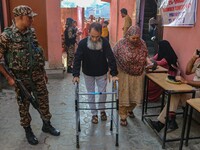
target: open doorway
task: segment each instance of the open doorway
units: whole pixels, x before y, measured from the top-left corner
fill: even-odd
[[[65,28],[66,18],[70,17],[71,18],[77,22],[77,26],[82,32],[85,26],[86,26],[87,22],[91,23],[92,22],[97,22],[101,23],[105,20],[110,20],[110,3],[104,2],[103,2],[100,0],[92,0],[85,2],[85,0],[62,0],[61,3],[61,16],[62,30],[63,32]]]
[[[148,52],[150,56],[152,56],[156,53],[157,49],[157,46],[155,46],[156,43],[151,40],[151,35],[149,29],[149,22],[150,18],[155,18],[157,24],[158,32],[158,36],[160,41],[162,38],[162,33],[163,29],[162,26],[161,17],[159,13],[158,9],[162,0],[141,0],[140,3],[140,5],[139,24],[142,30],[142,37],[143,39],[146,43],[148,48]]]
[[[3,31],[4,27],[4,20],[3,13],[2,0],[0,0],[0,33]]]
[[[148,49],[149,55],[151,55],[151,56],[155,54],[156,52],[154,45],[154,43],[155,42],[151,41],[151,36],[149,32],[149,22],[150,18],[154,17],[156,20],[157,8],[157,2],[154,0],[145,0],[144,12],[143,27],[143,35],[142,37],[145,42],[146,42]]]
[[[89,27],[92,22],[98,22],[102,24],[105,20],[109,22],[110,18],[110,3],[104,2],[103,2],[100,0],[92,0],[85,2],[85,0],[61,0],[61,25],[62,31],[61,36],[62,34],[63,55],[63,59],[62,59],[64,66],[66,66],[70,63],[67,64],[67,54],[69,53],[65,43],[67,43],[67,39],[65,42],[65,36],[64,36],[66,32],[65,32],[67,28],[66,23],[67,18],[70,18],[72,19],[77,23],[73,24],[76,32],[76,38],[75,47],[75,51],[76,51],[78,44],[81,39],[86,38],[89,34]]]

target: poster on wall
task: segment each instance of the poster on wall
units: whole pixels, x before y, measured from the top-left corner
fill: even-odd
[[[196,21],[197,5],[197,1],[199,0],[163,0],[160,6],[160,11],[162,16],[163,22],[163,26],[181,27],[190,27],[194,26],[194,25]]]

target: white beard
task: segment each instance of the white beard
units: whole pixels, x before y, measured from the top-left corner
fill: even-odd
[[[87,42],[87,47],[92,50],[102,50],[102,39],[101,38],[96,42],[92,42],[90,38],[91,37],[88,37]]]

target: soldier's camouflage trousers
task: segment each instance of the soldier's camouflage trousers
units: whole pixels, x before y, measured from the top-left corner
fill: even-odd
[[[67,60],[67,66],[72,66],[73,64],[74,57],[75,53],[75,45],[69,45],[71,46],[66,46]]]
[[[29,72],[14,72],[16,77],[19,79],[22,79],[22,82],[29,92],[34,93],[33,95],[35,96],[39,104],[39,109],[41,113],[40,115],[43,120],[49,121],[51,117],[51,115],[49,111],[49,105],[48,92],[45,81],[44,76],[44,74],[42,70],[38,69],[33,71],[31,77],[32,75],[32,84],[29,77]],[[19,106],[19,112],[21,120],[20,119],[21,126],[25,127],[29,126],[32,119],[31,118],[29,111],[30,102],[26,99],[21,99],[24,97],[21,97],[20,92],[20,91],[16,86],[15,91],[17,95],[17,102]]]

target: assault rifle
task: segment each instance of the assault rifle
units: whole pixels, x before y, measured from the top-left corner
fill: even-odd
[[[4,63],[0,63],[0,73],[2,73],[6,79],[10,78],[14,79],[16,85],[20,90],[21,100],[22,104],[24,99],[28,99],[34,108],[41,114],[40,110],[39,109],[39,105],[37,101],[33,95],[29,93],[29,92],[25,87],[22,81],[16,78],[12,71],[7,68]]]

